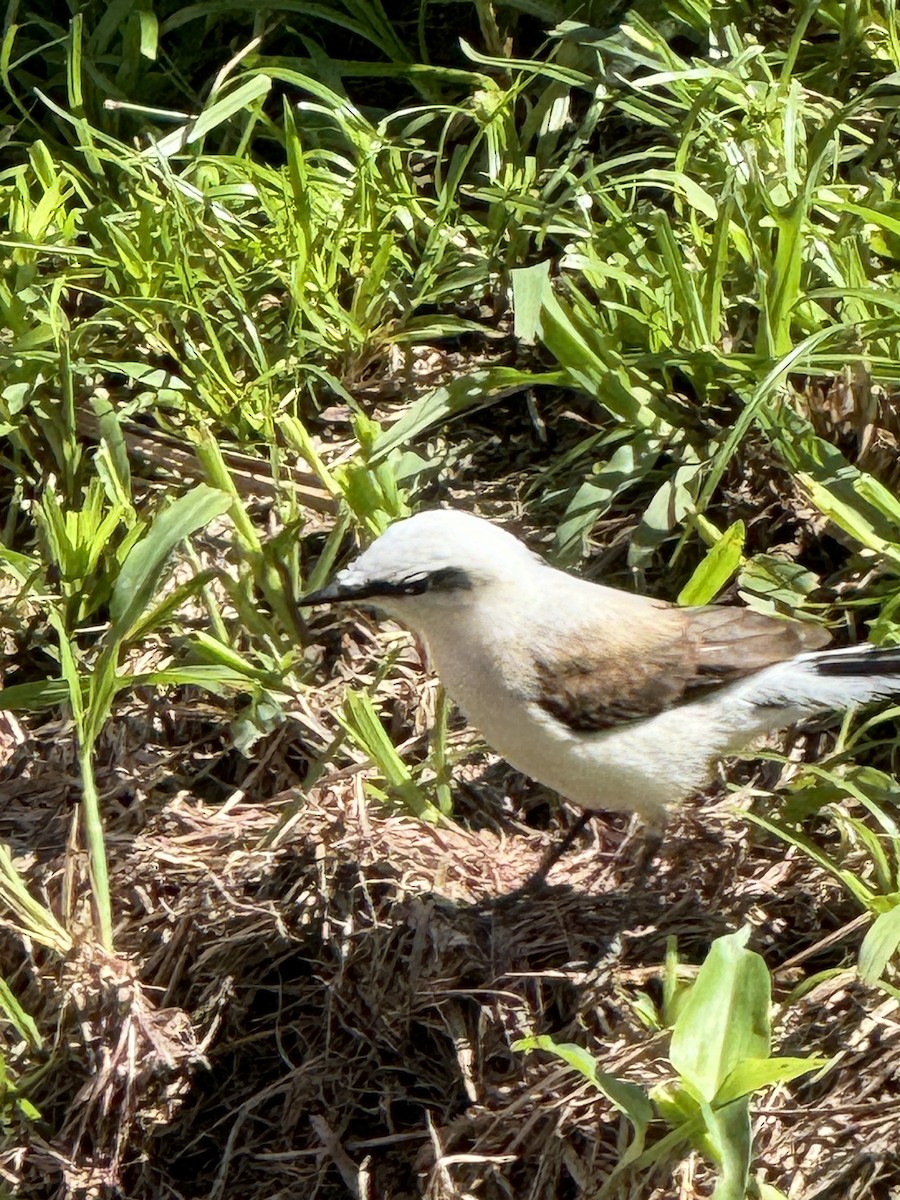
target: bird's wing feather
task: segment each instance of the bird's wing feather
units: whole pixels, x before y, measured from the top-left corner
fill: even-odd
[[[654,614],[634,608],[631,621],[625,609],[612,620],[591,620],[535,647],[537,704],[576,732],[594,732],[649,716],[701,696],[763,668],[826,644],[831,638],[821,627],[780,620],[740,608],[715,607],[681,608],[656,602]]]

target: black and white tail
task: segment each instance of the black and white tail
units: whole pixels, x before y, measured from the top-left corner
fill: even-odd
[[[805,653],[765,669],[734,687],[735,700],[772,712],[773,719],[764,723],[773,729],[803,716],[828,711],[841,711],[868,703],[900,698],[900,647],[881,648],[863,645],[848,648]]]

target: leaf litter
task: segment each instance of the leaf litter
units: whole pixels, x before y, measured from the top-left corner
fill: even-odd
[[[320,621],[310,635],[317,684],[298,696],[287,721],[242,761],[228,750],[229,705],[189,691],[136,694],[121,702],[97,744],[97,777],[106,813],[116,955],[92,942],[88,895],[68,849],[78,789],[69,724],[32,718],[7,757],[0,789],[3,834],[32,890],[65,914],[76,945],[64,960],[4,935],[5,976],[52,1045],[52,1069],[28,1088],[42,1117],[0,1161],[4,1177],[33,1196],[224,1197],[538,1198],[598,1194],[618,1163],[622,1119],[604,1098],[555,1061],[511,1050],[518,1038],[543,1034],[584,1047],[610,1074],[650,1087],[670,1077],[665,1034],[642,1021],[642,996],[657,994],[670,937],[684,964],[699,963],[715,938],[746,923],[774,976],[777,1002],[805,986],[776,1019],[777,1052],[828,1057],[827,1071],[760,1094],[754,1102],[755,1170],[791,1197],[877,1197],[890,1179],[897,1113],[898,1006],[892,995],[858,982],[848,954],[862,937],[857,907],[828,873],[749,825],[738,810],[829,745],[830,736],[810,727],[789,739],[786,763],[737,764],[728,777],[742,784],[736,812],[720,784],[714,813],[689,805],[675,822],[660,867],[640,892],[631,891],[622,819],[594,820],[582,844],[554,868],[542,894],[497,904],[535,871],[566,820],[545,794],[489,755],[457,720],[449,737],[456,763],[454,821],[431,825],[386,809],[366,794],[371,768],[355,750],[304,788],[304,773],[336,733],[334,713],[346,688],[372,688],[377,657],[389,648],[394,666],[376,688],[379,709],[408,762],[423,758],[435,695],[416,642],[364,618]],[[517,500],[544,452],[524,406],[506,441],[508,470],[460,471],[454,503],[471,503],[466,484],[493,516],[523,517]],[[616,1180],[615,1197],[704,1196],[712,1183],[709,1165],[694,1153]],[[734,516],[749,486],[759,518],[800,527],[809,511],[779,488],[760,504],[767,485],[749,443],[742,484],[721,502]],[[485,430],[476,421],[453,434],[458,448],[469,442],[483,460]],[[613,539],[608,575],[626,577],[622,536]],[[609,528],[628,517],[621,503],[612,507]]]

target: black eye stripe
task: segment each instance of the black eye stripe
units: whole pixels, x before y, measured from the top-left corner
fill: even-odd
[[[459,568],[448,567],[429,572],[419,572],[403,578],[389,579],[370,579],[361,583],[338,582],[304,598],[302,602],[308,604],[373,600],[395,596],[416,596],[431,591],[451,592],[472,589],[472,579],[466,571]]]
[[[427,573],[420,573],[403,579],[372,581],[366,589],[368,595],[375,596],[406,595],[410,596],[421,595],[430,591],[440,591],[469,590],[472,585],[469,575],[461,568],[447,567]]]
[[[428,577],[428,590],[440,590],[444,591],[459,590],[471,590],[472,582],[466,571],[460,568],[446,567],[431,573]]]
[[[418,595],[422,594],[428,590],[430,586],[430,577],[425,574],[421,574],[386,586],[390,587],[395,594],[408,595]]]

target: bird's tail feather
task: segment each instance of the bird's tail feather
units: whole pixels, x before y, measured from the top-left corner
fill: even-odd
[[[881,648],[856,646],[848,649],[815,653],[808,656],[816,673],[828,677],[841,677],[852,676],[882,678],[888,680],[896,676],[900,687],[900,647]]]
[[[765,722],[774,728],[778,722],[774,718],[780,709],[790,711],[789,720],[827,710],[839,711],[876,701],[900,697],[900,647],[855,646],[850,648],[806,653],[766,669],[739,686],[740,699],[759,709],[771,711],[773,720]]]

